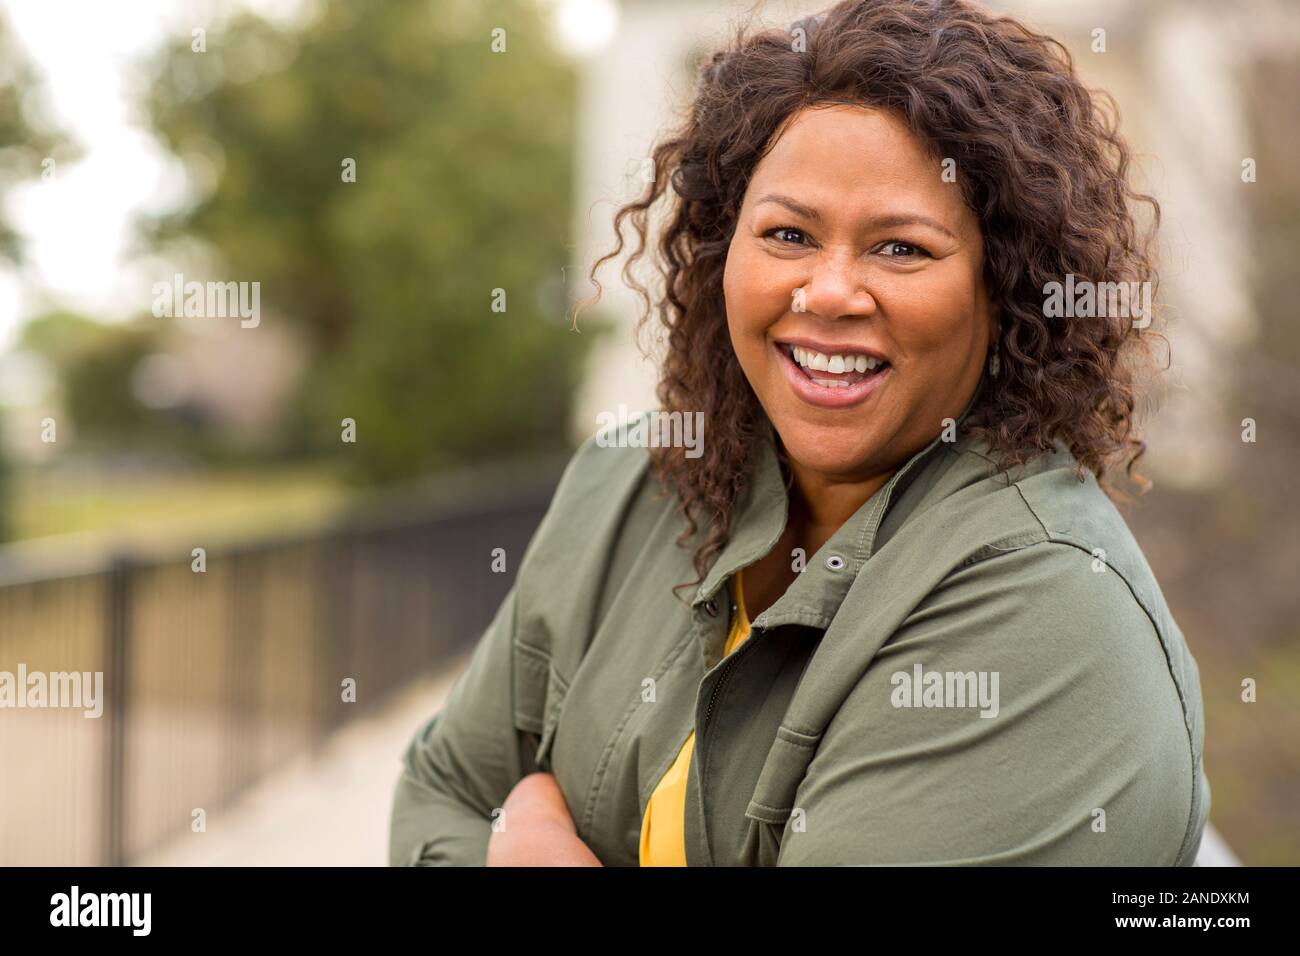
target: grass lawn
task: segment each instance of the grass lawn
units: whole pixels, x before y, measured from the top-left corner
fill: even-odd
[[[311,524],[328,517],[351,496],[349,489],[329,470],[319,466],[293,466],[276,469],[222,470],[105,476],[100,473],[56,474],[20,471],[12,477],[10,515],[14,541],[73,533],[129,534],[133,537],[167,536],[191,530],[218,529],[225,535],[257,534],[291,525]]]

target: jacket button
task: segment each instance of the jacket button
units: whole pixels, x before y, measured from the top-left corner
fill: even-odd
[[[827,568],[833,571],[837,571],[842,569],[846,566],[846,562],[844,558],[837,554],[831,554],[826,559],[825,563]]]
[[[704,608],[707,614],[711,617],[716,617],[718,613],[718,608],[715,600],[711,599],[704,604]]]

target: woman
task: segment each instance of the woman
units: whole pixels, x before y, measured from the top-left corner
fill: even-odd
[[[657,411],[637,424],[650,428],[703,412],[702,455],[599,435],[577,451],[521,564],[517,580],[443,709],[409,745],[392,815],[393,864],[598,865],[1054,864],[1191,865],[1209,809],[1198,671],[1142,554],[1104,489],[1142,453],[1133,416],[1149,318],[1095,284],[1155,281],[1137,204],[1159,209],[1125,182],[1130,151],[1054,41],[959,1],[850,0],[787,30],[740,36],[709,60],[685,125],[654,150],[656,177],[644,196],[620,210],[646,239],[648,209],[665,194],[673,203],[658,241],[667,287],[657,312],[668,332]],[[1051,301],[1059,286],[1102,293],[1100,310],[1082,295],[1063,316]]]

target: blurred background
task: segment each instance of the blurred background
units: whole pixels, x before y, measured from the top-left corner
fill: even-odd
[[[639,303],[606,266],[602,301],[572,322],[591,262],[614,244],[610,216],[637,192],[652,144],[690,94],[696,62],[751,8],[781,27],[825,3],[686,0],[151,0],[0,1],[0,670],[105,672],[102,718],[67,709],[0,709],[0,864],[383,864],[390,798],[402,751],[418,724],[437,708],[504,593],[570,450],[595,429],[599,412],[653,406],[654,366],[632,338]],[[1163,204],[1161,308],[1167,318],[1170,368],[1150,402],[1146,470],[1155,488],[1126,512],[1201,668],[1216,862],[1300,863],[1300,323],[1300,5],[1288,0],[1006,0],[990,3],[1060,38],[1090,84],[1113,92],[1137,153],[1136,179]]]

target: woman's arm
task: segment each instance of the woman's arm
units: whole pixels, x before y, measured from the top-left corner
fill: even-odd
[[[444,708],[421,727],[407,747],[394,797],[390,826],[389,865],[484,866],[493,822],[517,781],[534,770],[535,737],[521,732],[515,725],[512,654],[516,593],[513,586],[478,644],[465,671],[457,679]]]
[[[566,802],[554,777],[550,773],[537,772],[524,777],[511,792],[491,836],[487,852],[487,866],[603,866],[601,862],[579,837]]]
[[[392,809],[389,858],[392,865],[485,865],[491,840],[500,843],[505,857],[515,859],[514,837],[528,833],[547,864],[574,858],[583,863],[595,860],[578,839],[566,807],[563,821],[556,816],[535,816],[532,800],[523,801],[523,817],[511,818],[504,806],[522,779],[540,770],[537,753],[552,706],[550,638],[535,631],[529,641],[518,640],[530,614],[537,613],[538,591],[555,585],[541,568],[560,566],[571,568],[594,539],[608,535],[647,466],[643,449],[607,449],[593,435],[578,448],[562,475],[548,509],[518,564],[517,578],[451,692],[445,707],[417,732],[406,751]],[[594,580],[604,566],[600,559],[588,554],[585,574]],[[497,834],[504,811],[508,837]],[[536,780],[522,791],[535,796]]]

